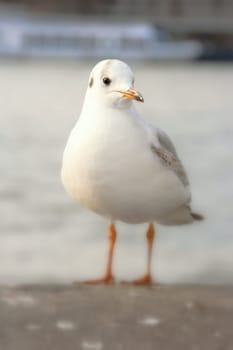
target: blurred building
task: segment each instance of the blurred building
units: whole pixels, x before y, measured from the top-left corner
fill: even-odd
[[[32,11],[52,12],[67,14],[105,16],[113,16],[117,18],[129,17],[134,18],[146,18],[159,24],[170,27],[176,31],[193,31],[198,32],[202,31],[209,32],[233,32],[233,0],[142,0],[76,0],[43,0],[39,1],[33,0],[1,0],[0,4],[24,7],[25,8]]]
[[[115,22],[132,20],[136,22],[142,20],[163,29],[172,34],[173,39],[190,39],[199,40],[211,49],[211,57],[216,47],[230,50],[230,56],[233,57],[233,0],[130,0],[43,0],[39,1],[33,0],[0,0],[0,7],[10,10],[14,10],[25,11],[33,14],[65,16],[94,17],[102,21],[107,18],[111,21]],[[229,53],[224,51],[220,54],[227,57]]]

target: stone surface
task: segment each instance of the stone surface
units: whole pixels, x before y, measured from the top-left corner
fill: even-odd
[[[171,349],[184,350],[233,350],[233,287],[169,286],[140,287],[128,286],[86,286],[81,284],[76,286],[44,286],[0,287],[0,350],[72,350],[76,349],[99,350],[127,350],[136,349],[152,350],[156,349],[167,350]]]

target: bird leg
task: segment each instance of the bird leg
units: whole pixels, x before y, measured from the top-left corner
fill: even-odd
[[[145,275],[142,277],[134,280],[130,282],[125,282],[128,283],[132,283],[135,285],[150,285],[154,282],[153,281],[151,274],[151,266],[152,250],[155,233],[154,225],[151,223],[148,228],[146,235],[148,248],[147,263],[147,267]]]
[[[112,222],[109,226],[108,233],[109,243],[108,254],[108,258],[107,262],[106,271],[103,278],[90,280],[85,281],[84,283],[89,284],[110,284],[114,282],[114,277],[112,271],[112,265],[114,250],[116,239],[117,234],[115,226]]]

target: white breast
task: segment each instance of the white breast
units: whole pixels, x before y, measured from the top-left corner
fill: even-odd
[[[62,172],[62,181],[68,193],[83,205],[96,212],[112,219],[131,223],[153,221],[187,202],[190,195],[188,189],[183,186],[175,174],[163,167],[159,160],[150,150],[150,142],[147,131],[139,117],[132,118],[131,111],[113,110],[110,118],[93,118],[93,120],[82,117],[73,130],[71,134],[64,152]]]

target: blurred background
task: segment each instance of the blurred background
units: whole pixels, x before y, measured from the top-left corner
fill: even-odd
[[[96,277],[103,273],[107,250],[106,221],[73,202],[64,191],[60,179],[60,171],[63,151],[70,131],[79,116],[90,70],[102,58],[116,57],[125,60],[132,68],[136,77],[135,87],[144,95],[145,103],[136,105],[146,119],[157,123],[171,136],[189,175],[192,188],[194,209],[204,214],[206,221],[191,226],[173,227],[158,226],[153,263],[153,274],[163,283],[194,283],[233,284],[233,244],[232,180],[233,172],[233,97],[233,2],[229,0],[95,0],[60,0],[22,1],[0,0],[0,173],[0,283],[15,283],[50,282],[68,283],[85,278]],[[143,273],[146,262],[145,224],[134,226],[118,224],[119,234],[114,265],[118,279],[138,277]]]

